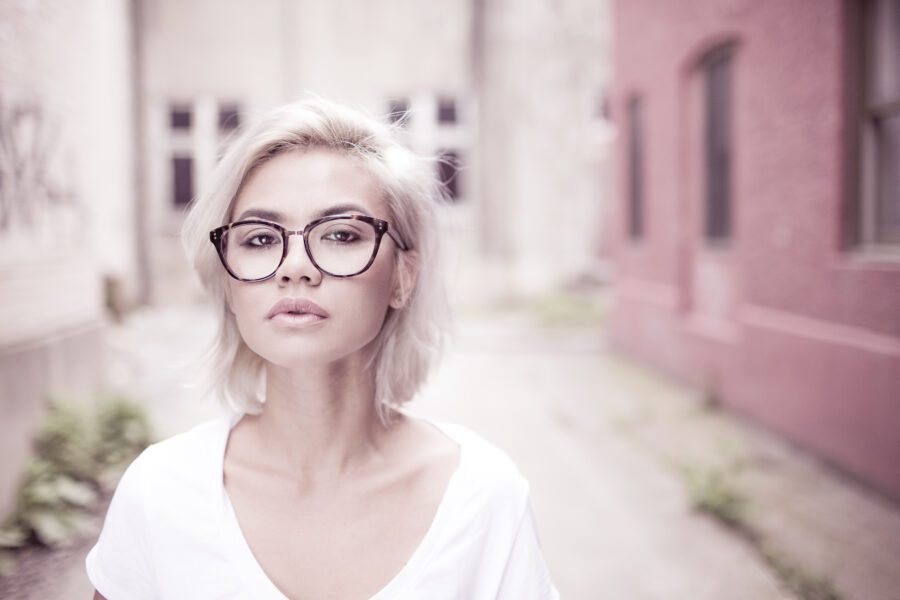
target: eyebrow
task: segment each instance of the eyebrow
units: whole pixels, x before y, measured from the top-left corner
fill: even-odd
[[[342,203],[321,210],[313,214],[313,220],[323,217],[351,212],[357,212],[367,216],[371,216],[367,210],[357,204],[349,203]],[[241,214],[237,220],[243,220],[249,218],[257,218],[270,221],[281,222],[285,222],[285,215],[277,211],[262,209],[248,209]]]

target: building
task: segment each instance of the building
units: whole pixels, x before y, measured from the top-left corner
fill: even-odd
[[[0,406],[4,411],[0,443],[5,468],[0,471],[0,515],[8,508],[13,486],[49,397],[92,397],[105,382],[104,333],[108,315],[134,303],[161,305],[195,300],[201,292],[182,251],[179,236],[185,209],[208,179],[223,142],[256,114],[307,93],[323,95],[402,123],[408,143],[417,150],[444,158],[437,168],[453,201],[445,208],[452,245],[450,287],[456,300],[506,298],[553,289],[596,272],[611,127],[606,118],[604,96],[609,76],[607,3],[580,0],[513,2],[509,0],[387,0],[376,3],[352,0],[91,0],[78,4],[61,0],[0,1],[0,324]]]
[[[140,67],[146,219],[149,300],[159,303],[183,301],[199,295],[177,239],[185,207],[206,181],[222,139],[254,114],[312,92],[403,123],[409,145],[420,152],[443,157],[439,173],[454,201],[445,214],[454,240],[450,284],[457,299],[470,295],[515,296],[554,288],[595,271],[599,261],[598,234],[612,128],[602,112],[604,87],[609,78],[607,4],[581,0],[516,2],[489,0],[420,2],[405,0],[370,3],[357,0],[236,0],[225,4],[212,0],[139,0]]]
[[[45,0],[36,2],[0,1],[0,325],[0,410],[3,416],[0,432],[0,515],[11,509],[12,495],[21,467],[31,453],[31,440],[50,398],[89,401],[104,379],[103,339],[108,306],[137,286],[132,133],[130,21],[127,3],[115,0],[91,0],[81,3]]]
[[[900,3],[892,0],[792,0],[788,2],[627,0],[616,3],[613,113],[617,128],[615,213],[608,230],[616,277],[612,335],[617,347],[703,388],[711,397],[777,431],[895,498],[900,498],[900,242]]]

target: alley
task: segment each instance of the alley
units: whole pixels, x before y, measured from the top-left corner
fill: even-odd
[[[655,599],[776,599],[793,597],[747,541],[708,517],[693,511],[683,480],[670,464],[682,447],[703,448],[702,440],[725,432],[706,427],[700,434],[672,416],[673,411],[694,414],[682,397],[691,392],[629,363],[608,350],[600,325],[546,325],[533,311],[521,310],[474,311],[459,318],[456,336],[442,364],[421,396],[408,407],[411,413],[464,424],[507,452],[531,483],[534,506],[546,559],[563,598],[578,600],[601,598]],[[215,331],[211,316],[200,308],[174,308],[140,312],[110,334],[112,378],[150,409],[159,437],[168,437],[218,413],[216,405],[199,399],[202,368],[196,360]],[[839,596],[883,598],[897,582],[890,565],[900,556],[900,517],[896,511],[853,489],[842,492],[850,504],[829,508],[879,526],[870,548],[858,547],[841,561],[847,571],[856,568],[855,578],[875,593]],[[91,590],[81,567],[86,548],[71,559],[54,586],[60,599],[88,598]],[[797,529],[790,534],[810,548],[822,550],[817,535],[834,540],[835,532]],[[779,487],[785,509],[790,506],[789,491]],[[740,444],[739,435],[726,432],[729,443]],[[654,420],[664,424],[666,431],[651,427]],[[836,520],[823,513],[821,522]]]
[[[691,512],[680,480],[670,471],[639,450],[616,429],[617,416],[624,417],[632,399],[616,386],[621,376],[611,362],[599,329],[543,329],[533,324],[526,314],[465,321],[455,346],[421,402],[421,413],[465,424],[508,452],[530,482],[546,558],[563,598],[579,599],[612,598],[647,599],[669,598],[734,599],[786,598],[773,578],[741,542],[709,520]]]

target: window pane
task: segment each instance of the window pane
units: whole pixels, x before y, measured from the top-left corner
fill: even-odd
[[[868,96],[870,108],[890,102],[900,100],[900,0],[874,0],[869,9],[867,17],[867,28],[871,33],[870,59],[868,77],[869,83]]]
[[[445,150],[440,153],[439,170],[439,177],[450,197],[454,201],[458,199],[460,194],[459,181],[460,156],[458,152],[454,150]]]
[[[172,161],[173,175],[173,198],[175,207],[182,207],[189,204],[193,195],[193,186],[192,157],[173,157]]]
[[[629,150],[629,232],[634,239],[643,236],[643,197],[642,174],[643,167],[642,162],[642,112],[640,98],[632,98],[629,103],[628,110]]]
[[[175,130],[190,129],[191,127],[192,116],[190,107],[179,106],[170,108],[170,127]]]
[[[407,100],[403,99],[392,99],[389,103],[389,110],[388,119],[390,123],[396,124],[407,125],[409,120],[409,104]]]
[[[718,54],[706,63],[706,139],[705,158],[706,180],[706,233],[708,238],[717,239],[727,239],[730,235],[730,155],[731,147],[730,125],[731,79],[730,66],[731,62],[728,54]]]
[[[900,243],[900,113],[877,123],[876,130],[878,162],[876,211],[877,219],[877,232],[878,242],[887,243]]]
[[[456,104],[454,98],[441,98],[438,102],[438,123],[443,124],[455,124],[457,121],[457,117]]]
[[[218,123],[220,130],[225,131],[230,131],[236,129],[240,126],[240,115],[238,107],[235,105],[222,105],[219,110]]]

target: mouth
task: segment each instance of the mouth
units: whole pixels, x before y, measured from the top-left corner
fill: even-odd
[[[301,298],[284,298],[272,306],[267,316],[268,319],[275,322],[292,323],[297,323],[314,322],[326,319],[330,316],[323,308],[308,300]]]
[[[290,312],[281,312],[269,318],[270,322],[280,325],[289,326],[304,326],[324,321],[325,317],[310,313]]]

